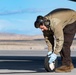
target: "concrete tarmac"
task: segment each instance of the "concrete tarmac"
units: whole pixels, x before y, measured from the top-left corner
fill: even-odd
[[[31,50],[0,50],[0,75],[28,75],[26,74],[31,75],[76,75],[75,72],[76,74],[76,51],[74,50],[73,50],[71,55],[72,57],[73,63],[75,67],[71,72],[65,73],[60,73],[50,72],[46,72],[44,68],[44,61],[45,57],[47,54],[47,50],[41,50],[43,51],[38,50],[34,51],[36,50],[29,51]],[[60,57],[59,55],[58,57],[58,64],[60,65],[61,64]]]

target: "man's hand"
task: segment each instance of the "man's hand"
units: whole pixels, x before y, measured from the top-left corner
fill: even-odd
[[[49,60],[50,65],[53,61],[54,62],[57,58],[57,54],[53,53],[52,52],[49,56],[48,54]]]

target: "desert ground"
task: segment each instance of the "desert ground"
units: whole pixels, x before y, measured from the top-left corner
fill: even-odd
[[[43,50],[47,49],[47,46],[44,40],[44,39],[43,35],[31,35],[33,36],[28,35],[24,35],[12,34],[0,34],[0,50]],[[76,38],[75,40],[74,38],[73,43],[71,47],[73,49],[75,49],[76,47]]]

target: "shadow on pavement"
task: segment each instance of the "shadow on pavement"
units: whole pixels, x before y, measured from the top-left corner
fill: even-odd
[[[35,56],[37,57],[33,56],[0,56],[0,69],[4,69],[15,70],[26,70],[26,73],[29,69],[29,73],[31,71],[41,72],[45,72],[44,65],[44,57],[41,57],[37,56],[39,57]]]
[[[44,68],[44,61],[45,57],[43,56],[38,57],[40,56],[0,56],[0,69],[4,69],[13,70],[27,70],[24,72],[28,73],[28,69],[30,73],[30,71],[33,72],[31,71],[38,72],[46,72]],[[76,57],[72,57],[73,63],[76,69]],[[61,62],[60,60],[60,57],[58,57],[58,62],[59,66]]]

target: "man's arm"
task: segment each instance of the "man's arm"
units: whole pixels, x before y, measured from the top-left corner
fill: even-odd
[[[49,34],[52,32],[48,31],[50,32],[45,32],[47,33],[43,32],[43,33],[46,44],[48,47],[48,51],[53,51],[54,49],[54,39],[53,34]]]
[[[54,27],[54,33],[56,41],[55,44],[56,45],[54,51],[54,53],[58,54],[61,50],[63,46],[64,40],[64,36],[62,26],[60,23],[58,26]]]

